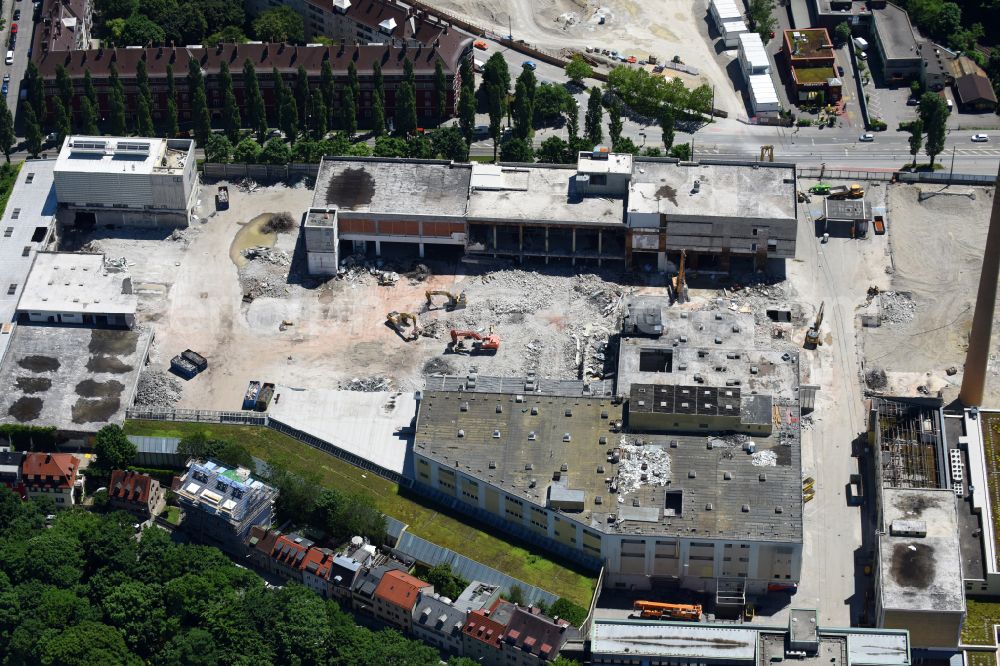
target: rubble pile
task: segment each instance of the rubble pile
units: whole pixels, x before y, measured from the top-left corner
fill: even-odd
[[[624,502],[622,495],[638,490],[641,485],[665,486],[670,479],[671,469],[670,456],[666,450],[657,446],[645,446],[628,443],[627,438],[622,438],[620,446],[620,462],[617,473],[618,497],[619,503]]]
[[[160,408],[173,408],[180,399],[182,391],[182,384],[178,379],[161,370],[145,369],[140,375],[137,385],[134,403],[137,407]]]
[[[915,315],[916,309],[916,305],[909,294],[904,292],[883,291],[879,294],[881,310],[881,319],[882,323],[898,324],[912,321]]]
[[[350,380],[339,383],[338,389],[341,390],[364,392],[383,392],[391,390],[391,379],[386,377],[378,376],[372,376],[368,377],[353,378]]]
[[[865,383],[870,389],[879,390],[886,388],[888,384],[888,379],[885,371],[880,368],[874,368],[865,372]]]
[[[379,285],[388,286],[394,286],[398,281],[400,276],[397,272],[390,270],[382,260],[370,261],[365,259],[363,255],[352,255],[341,259],[336,278],[352,282],[364,282],[369,276],[374,277]]]
[[[239,270],[239,277],[245,301],[251,301],[259,298],[272,297],[281,297],[287,294],[288,270],[291,260],[287,253],[281,250],[262,246],[256,246],[242,250],[242,256],[247,260]]]
[[[771,450],[761,450],[751,454],[751,465],[759,467],[777,466],[777,455]]]

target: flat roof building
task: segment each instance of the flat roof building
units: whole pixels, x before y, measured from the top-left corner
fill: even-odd
[[[782,109],[774,82],[770,74],[755,74],[748,77],[751,108],[752,115],[766,117],[779,115]]]
[[[824,204],[823,228],[825,233],[835,236],[855,238],[864,238],[868,232],[869,224],[872,219],[872,209],[870,203],[864,199],[845,199],[841,200],[826,198]]]
[[[138,300],[133,291],[131,278],[123,261],[109,259],[102,254],[59,252],[37,252],[17,308],[18,314],[32,322],[65,323],[129,328],[133,326]]]
[[[734,0],[711,0],[709,4],[709,13],[715,24],[716,29],[721,33],[723,24],[728,21],[738,20],[743,21],[742,13]]]
[[[770,61],[759,34],[755,32],[748,32],[739,35],[738,40],[739,47],[738,57],[744,77],[746,78],[756,74],[770,74]]]
[[[67,221],[79,226],[119,224],[145,226],[187,226],[197,198],[197,174],[193,140],[126,137],[67,136],[64,140],[54,167],[55,188],[59,207],[72,214]]]
[[[905,79],[917,78],[921,75],[922,58],[918,40],[906,10],[892,3],[886,3],[885,8],[872,8],[871,13],[871,30],[876,52],[881,63],[883,78],[892,86]]]

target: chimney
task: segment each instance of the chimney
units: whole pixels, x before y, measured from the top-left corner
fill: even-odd
[[[998,280],[1000,276],[1000,198],[995,195],[984,252],[981,274],[959,399],[965,407],[981,407],[985,387],[991,332],[997,294]],[[1000,170],[996,181],[1000,184]]]

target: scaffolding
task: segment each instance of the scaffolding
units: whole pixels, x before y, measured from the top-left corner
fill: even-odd
[[[894,488],[941,488],[937,456],[941,435],[939,423],[934,412],[917,405],[894,401],[880,400],[878,404],[878,421],[880,465],[883,485]]]

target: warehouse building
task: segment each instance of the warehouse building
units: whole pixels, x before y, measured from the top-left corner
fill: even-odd
[[[54,168],[54,181],[59,213],[67,224],[83,227],[98,225],[129,225],[165,227],[187,227],[197,198],[197,175],[194,140],[183,139],[67,136],[64,140]]]
[[[127,268],[123,261],[108,259],[102,254],[56,252],[37,252],[17,307],[18,315],[31,322],[82,324],[101,327],[132,328],[138,303]]]

